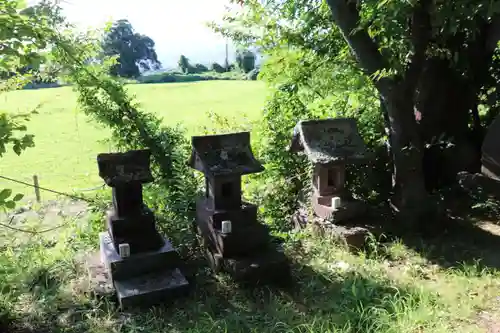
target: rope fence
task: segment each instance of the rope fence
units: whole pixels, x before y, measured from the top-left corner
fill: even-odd
[[[77,195],[59,191],[44,187],[39,185],[39,181],[37,175],[33,175],[33,183],[31,183],[24,181],[5,176],[0,175],[0,179],[23,185],[27,187],[34,188],[37,202],[41,202],[40,190],[48,192],[73,199],[78,200],[84,201],[91,204],[94,203],[94,200]],[[50,232],[63,227],[72,221],[66,221],[56,226],[52,227],[42,230],[31,230],[19,228],[12,226],[15,216],[11,216],[8,223],[0,223],[0,227],[1,226],[14,231],[19,232],[27,233],[32,235],[36,235]],[[80,190],[83,191],[92,191],[101,189],[105,187],[105,184],[104,184],[91,188]],[[78,213],[77,218],[82,214]]]
[[[78,200],[82,200],[87,202],[92,203],[92,201],[82,196],[67,193],[40,186],[38,176],[36,175],[33,176],[33,183],[31,183],[13,178],[0,175],[0,179],[6,180],[15,183],[30,187],[34,189],[37,202],[41,202],[40,190],[67,197],[73,199]],[[87,192],[102,189],[106,186],[103,184],[98,186],[90,188],[77,190],[75,191],[82,192]]]

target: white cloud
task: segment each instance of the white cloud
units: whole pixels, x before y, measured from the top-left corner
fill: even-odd
[[[81,27],[91,27],[98,28],[103,27],[105,23],[111,20],[128,19],[137,32],[147,35],[155,41],[157,52],[161,61],[167,66],[173,66],[182,53],[193,61],[207,63],[215,61],[223,62],[225,53],[225,40],[220,36],[214,33],[206,26],[206,22],[213,21],[220,21],[229,0],[144,0],[140,1],[124,0],[63,0],[62,6],[67,19]]]

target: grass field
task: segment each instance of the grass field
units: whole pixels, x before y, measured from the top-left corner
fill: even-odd
[[[39,114],[34,116],[28,124],[29,133],[34,134],[36,147],[29,149],[19,156],[11,152],[2,158],[0,165],[0,175],[31,182],[33,173],[38,175],[42,186],[65,192],[90,188],[102,184],[97,172],[95,158],[98,153],[109,151],[110,146],[100,141],[108,137],[106,130],[97,126],[78,110],[75,93],[68,87],[59,88],[17,91],[0,95],[0,110],[6,110],[10,112],[22,112],[30,110],[40,104]],[[128,89],[134,93],[144,109],[162,117],[167,124],[183,123],[190,134],[199,133],[201,125],[207,125],[206,113],[210,111],[228,117],[235,117],[243,121],[243,115],[247,115],[251,120],[257,118],[264,104],[267,89],[262,83],[255,81],[205,81],[205,82],[140,85],[129,85]],[[25,193],[27,198],[33,195],[32,190],[23,186],[0,180],[0,188],[8,187],[17,192]],[[43,198],[53,197],[49,193],[43,192]]]
[[[96,250],[97,230],[103,230],[103,219],[97,219],[91,228],[89,223],[70,223],[51,235],[44,234],[34,235],[27,241],[20,241],[18,231],[10,234],[14,247],[0,253],[0,333],[105,333],[110,332],[143,333],[220,333],[246,332],[265,333],[446,333],[496,333],[500,327],[500,316],[498,296],[500,281],[497,268],[478,264],[467,259],[463,264],[445,261],[449,258],[442,250],[447,249],[458,258],[477,249],[471,242],[464,244],[457,239],[437,237],[433,242],[423,241],[418,252],[403,241],[380,243],[374,242],[368,251],[353,255],[325,238],[306,231],[295,235],[295,240],[287,243],[286,250],[293,263],[293,273],[296,283],[292,289],[280,290],[263,287],[252,289],[241,289],[223,275],[212,276],[194,247],[190,246],[191,256],[184,260],[192,275],[193,288],[188,296],[173,300],[162,306],[141,311],[119,312],[111,296],[97,297],[92,295],[92,285],[81,259]],[[494,257],[494,247],[490,247],[490,255]]]
[[[84,259],[98,250],[98,231],[104,230],[103,212],[90,212],[84,203],[57,202],[38,210],[28,210],[17,214],[13,224],[0,226],[0,333],[136,333],[282,332],[313,333],[448,333],[500,332],[500,261],[496,252],[500,246],[500,227],[494,224],[464,223],[465,227],[455,228],[426,239],[410,234],[382,241],[373,239],[366,251],[353,254],[326,237],[317,235],[310,229],[290,233],[284,248],[292,263],[295,284],[293,289],[279,290],[265,288],[241,289],[223,275],[214,276],[207,268],[198,248],[183,238],[193,237],[183,226],[171,221],[172,230],[163,230],[180,252],[194,284],[189,295],[164,306],[138,312],[119,312],[111,296],[95,297]],[[99,141],[107,138],[106,130],[95,126],[77,110],[76,95],[68,88],[12,92],[0,97],[0,108],[15,112],[27,111],[42,102],[40,113],[28,124],[29,132],[35,134],[36,147],[28,150],[19,157],[10,152],[1,160],[0,175],[30,181],[33,174],[40,175],[41,185],[65,192],[100,185],[95,159],[97,153],[108,151],[111,147]],[[202,133],[201,126],[209,125],[205,112],[212,111],[229,118],[257,120],[267,92],[260,82],[210,81],[182,84],[128,85],[145,109],[162,116],[167,124],[183,123],[190,134]],[[1,181],[0,185],[25,193],[26,188]],[[12,227],[33,228],[50,232],[24,233]],[[42,193],[44,199],[52,196]]]

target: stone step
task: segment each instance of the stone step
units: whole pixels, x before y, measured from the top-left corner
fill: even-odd
[[[189,284],[187,280],[178,268],[160,271],[128,279],[118,279],[114,281],[114,285],[119,303],[122,308],[141,307],[145,307],[159,304],[173,298],[183,295],[188,292]]]
[[[179,267],[180,263],[180,258],[178,253],[166,238],[165,243],[163,247],[158,250],[139,254],[134,254],[127,258],[121,258],[114,246],[108,232],[103,232],[99,234],[100,240],[100,250],[101,260],[105,265],[109,272],[113,281],[127,279],[158,271],[162,271]]]
[[[221,258],[223,270],[230,274],[235,281],[246,281],[260,284],[261,283],[265,284],[270,283],[281,284],[285,284],[289,281],[290,275],[290,268],[288,260],[284,253],[273,249],[270,249],[264,252],[256,253],[254,255],[243,257]]]

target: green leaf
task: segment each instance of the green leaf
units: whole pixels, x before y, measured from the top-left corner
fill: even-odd
[[[11,196],[12,192],[12,190],[10,189],[3,189],[0,193],[0,201],[4,201]]]
[[[23,199],[24,195],[24,194],[23,194],[20,193],[16,194],[12,200],[15,202],[17,202]]]
[[[5,207],[9,209],[12,209],[16,207],[16,203],[13,201],[9,201],[5,202]]]
[[[18,143],[16,143],[13,147],[13,151],[18,155],[20,155],[22,150],[22,148],[20,144]]]

